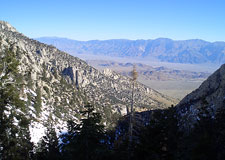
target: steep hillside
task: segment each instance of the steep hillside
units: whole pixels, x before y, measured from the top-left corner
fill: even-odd
[[[36,38],[41,42],[53,45],[60,49],[69,53],[73,55],[84,54],[97,55],[101,55],[119,57],[139,58],[143,58],[147,60],[157,59],[164,62],[181,63],[190,63],[194,64],[207,63],[216,63],[220,64],[225,63],[225,55],[224,57],[225,49],[225,42],[213,42],[213,43],[197,39],[176,41],[170,39],[162,38],[157,39],[153,40],[131,40],[119,39],[99,41],[98,40],[86,41],[78,41],[62,38],[48,37]]]
[[[181,119],[181,123],[184,124],[191,124],[197,120],[198,120],[198,116],[199,112],[202,112],[202,110],[206,110],[213,117],[218,109],[224,108],[225,102],[225,64],[224,64],[205,81],[200,85],[200,87],[188,95],[177,105],[177,109],[178,113],[182,118]]]
[[[125,115],[129,106],[131,99],[130,79],[109,70],[105,70],[101,72],[90,66],[85,62],[79,59],[59,50],[52,46],[47,45],[31,39],[16,31],[16,29],[6,22],[0,21],[0,52],[3,57],[6,50],[10,50],[16,54],[16,56],[20,63],[19,67],[19,71],[21,75],[21,98],[26,102],[31,117],[33,117],[33,120],[30,126],[31,133],[33,138],[42,136],[46,126],[51,122],[60,130],[65,129],[66,121],[72,119],[79,121],[81,117],[78,113],[86,102],[92,103],[96,106],[96,110],[103,115],[105,125],[109,127],[113,125],[115,120],[121,115]],[[176,101],[157,92],[139,83],[138,82],[135,92],[135,106],[137,106],[137,110],[144,110],[160,108],[165,108],[176,103]]]

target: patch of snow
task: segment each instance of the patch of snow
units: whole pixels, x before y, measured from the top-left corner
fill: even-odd
[[[20,97],[20,101],[21,100],[26,102],[28,99],[26,98]]]
[[[28,92],[32,94],[32,95],[36,97],[37,96],[36,92],[35,92],[32,90],[30,88]]]
[[[15,117],[12,119],[14,120],[13,123],[14,125],[18,125],[19,122],[17,118]]]
[[[32,141],[36,146],[37,144],[44,135],[45,135],[46,127],[44,126],[40,123],[36,122],[32,122],[29,127],[31,139],[31,143]]]

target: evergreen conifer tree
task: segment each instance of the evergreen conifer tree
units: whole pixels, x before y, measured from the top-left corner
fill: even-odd
[[[18,73],[17,67],[19,63],[16,59],[12,49],[8,49],[4,53],[0,54],[3,56],[0,59],[0,155],[1,159],[16,159],[20,160],[24,159],[25,160],[30,158],[30,153],[33,147],[30,141],[29,126],[29,119],[26,114],[26,110],[24,102],[20,99],[19,94],[19,85],[17,81],[17,77]]]
[[[46,134],[44,137],[42,137],[41,141],[40,141],[38,150],[36,154],[36,159],[39,160],[39,159],[44,160],[60,160],[61,158],[61,153],[60,155],[58,140],[55,129],[53,127],[51,123],[50,126],[47,127]]]
[[[80,111],[80,114],[84,117],[79,124],[72,121],[68,121],[68,134],[64,135],[63,134],[62,140],[63,138],[63,145],[62,150],[64,154],[69,156],[70,159],[91,160],[94,159],[101,159],[101,156],[104,155],[104,151],[107,149],[105,145],[104,128],[104,126],[100,124],[101,120],[101,117],[99,113],[94,112],[94,108],[91,104],[87,104],[84,111]]]
[[[41,91],[39,87],[37,87],[36,92],[37,96],[35,97],[34,108],[35,108],[37,117],[39,117],[41,112],[42,103],[41,96]]]

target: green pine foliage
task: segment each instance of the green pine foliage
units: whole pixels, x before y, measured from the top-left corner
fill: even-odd
[[[99,113],[94,112],[94,108],[92,105],[88,104],[84,107],[85,109],[86,110],[80,112],[85,118],[81,119],[81,123],[76,123],[72,121],[68,121],[68,133],[63,135],[62,136],[62,142],[63,140],[62,148],[62,152],[64,156],[68,159],[91,160],[95,160],[103,158],[106,152],[107,147],[106,145],[106,141],[104,131],[104,126],[100,124],[101,120],[101,117]]]
[[[43,88],[48,95],[49,97],[50,93],[49,88],[46,86],[43,87]]]
[[[0,155],[1,159],[16,159],[20,160],[24,159],[25,160],[30,158],[33,145],[30,141],[30,135],[28,127],[29,127],[29,119],[27,115],[24,101],[20,100],[19,93],[20,87],[21,85],[17,82],[17,78],[18,72],[17,67],[19,64],[15,57],[15,55],[11,49],[4,52],[0,60]]]
[[[34,103],[34,109],[35,107],[37,117],[39,117],[41,112],[42,103],[41,94],[41,89],[38,87],[37,86],[36,93],[38,95],[36,95]]]
[[[43,137],[42,138],[39,144],[39,146],[35,155],[35,158],[33,159],[42,160],[58,160],[62,159],[61,154],[59,148],[58,139],[55,130],[51,124],[47,128],[46,135]]]
[[[47,82],[48,80],[47,75],[47,71],[46,73],[47,68],[45,64],[46,63],[43,63],[42,68],[43,68],[42,75],[42,80]]]
[[[32,90],[33,90],[33,88],[34,84],[32,80],[31,73],[33,71],[30,71],[28,72],[26,78],[27,76],[27,87]]]
[[[179,134],[177,126],[177,121],[176,117],[174,117],[175,110],[172,106],[171,108],[161,111],[163,110],[154,111],[153,117],[154,117],[149,123],[147,126],[142,129],[139,138],[138,136],[139,141],[136,145],[135,149],[134,150],[134,155],[133,159],[139,158],[144,160],[151,159],[159,160],[163,159],[168,160],[172,160],[176,159],[175,150],[176,152],[177,146],[177,138]]]

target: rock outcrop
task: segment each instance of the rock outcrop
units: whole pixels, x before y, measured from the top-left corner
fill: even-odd
[[[0,54],[3,55],[6,49],[11,49],[15,54],[20,63],[19,70],[23,78],[24,89],[20,92],[25,96],[24,101],[26,101],[31,111],[30,113],[34,120],[31,126],[40,126],[40,124],[44,126],[49,122],[49,117],[58,128],[62,130],[68,119],[73,119],[78,121],[81,118],[78,112],[87,101],[95,105],[97,111],[102,113],[106,125],[109,126],[113,123],[113,119],[117,118],[121,115],[126,114],[126,108],[130,106],[131,96],[130,78],[122,76],[109,70],[101,72],[90,66],[85,62],[64,52],[63,52],[52,46],[47,45],[31,39],[16,31],[16,29],[6,22],[0,21]],[[172,99],[159,93],[154,90],[139,83],[137,83],[135,94],[135,106],[139,109],[149,110],[159,108],[165,108],[177,102]],[[42,104],[41,112],[38,116],[33,107],[38,88],[41,90]]]
[[[198,115],[203,109],[207,111],[211,116],[213,118],[219,108],[224,108],[225,104],[225,64],[223,64],[220,68],[211,75],[207,80],[202,83],[198,89],[189,94],[183,99],[180,102],[176,107],[177,107],[178,115],[181,116],[181,124],[186,124],[191,125],[199,119]]]

